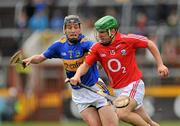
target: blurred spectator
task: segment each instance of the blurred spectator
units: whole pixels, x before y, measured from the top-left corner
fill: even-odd
[[[59,10],[55,10],[55,12],[54,12],[52,17],[50,21],[50,28],[54,31],[58,32],[63,30],[63,26],[64,20],[60,11]]]
[[[8,121],[13,121],[14,116],[16,112],[15,107],[15,105],[17,101],[17,91],[15,87],[11,87],[8,89],[9,95],[6,99],[6,106],[3,113],[3,120]]]
[[[27,14],[25,8],[26,3],[22,2],[24,1],[19,1],[16,3],[15,10],[15,22],[17,27],[21,29],[24,29],[26,27],[26,23],[28,19],[27,18]]]
[[[20,29],[24,29],[26,27],[27,23],[27,16],[24,10],[22,10],[18,16],[17,18],[18,18],[16,22],[17,23],[17,27]]]
[[[23,12],[26,14],[27,18],[28,21],[34,14],[35,10],[35,8],[33,4],[32,0],[26,0],[26,2],[23,8]]]
[[[180,37],[177,37],[177,53],[180,57]]]
[[[175,64],[177,60],[177,52],[176,48],[177,50],[176,45],[176,39],[175,38],[167,37],[165,41],[162,46],[163,48],[162,52],[163,56],[165,62],[172,64]]]
[[[169,14],[169,8],[168,4],[166,4],[162,1],[158,1],[160,2],[157,6],[157,15],[158,21],[161,25],[161,23],[165,23]]]
[[[12,121],[15,114],[16,113],[15,108],[15,104],[17,100],[17,92],[16,88],[12,87],[11,88],[10,87],[8,91],[9,95],[6,97],[0,97],[0,122],[3,121]]]
[[[105,15],[110,15],[114,17],[118,18],[117,15],[117,14],[116,10],[112,7],[111,8],[107,8],[105,11]]]
[[[96,20],[96,18],[92,13],[91,15],[90,13],[89,18],[83,18],[81,17],[84,23],[83,28],[86,29],[86,28],[92,30],[94,28],[94,24]],[[94,32],[94,31],[93,30],[93,32]]]
[[[18,43],[18,48],[21,47],[22,43],[23,36],[27,27],[27,22],[29,18],[28,15],[27,10],[28,12],[30,8],[25,8],[27,7],[29,3],[24,3],[24,1],[19,1],[16,3],[15,10],[15,22],[16,26],[18,29],[17,35],[18,35],[17,39],[16,40]]]
[[[147,24],[147,18],[146,14],[142,13],[138,13],[137,15],[136,22],[136,26],[137,30],[136,28],[136,34],[145,35],[146,35],[146,30],[147,26],[146,28]]]
[[[3,117],[3,113],[6,105],[6,102],[4,98],[2,97],[0,97],[0,124],[1,122]]]
[[[172,27],[176,27],[178,24],[178,16],[176,12],[178,11],[176,10],[172,10],[172,11],[168,17],[167,20],[168,25]]]
[[[22,45],[23,36],[25,33],[25,31],[27,27],[27,16],[25,12],[23,11],[21,11],[17,18],[16,23],[17,27],[19,30],[18,35],[19,35],[17,39],[18,44],[18,48],[20,48]]]
[[[46,4],[44,3],[39,3],[35,5],[35,12],[34,14],[30,19],[28,23],[28,26],[31,30],[36,31],[34,30],[43,31],[48,28],[48,22],[49,24],[48,20],[48,16],[46,12]]]

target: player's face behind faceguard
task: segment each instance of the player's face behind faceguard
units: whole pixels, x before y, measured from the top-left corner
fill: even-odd
[[[79,38],[79,36],[81,32],[81,23],[79,17],[76,15],[68,15],[70,16],[66,16],[64,20],[64,32],[68,39],[70,43],[75,44],[79,41],[80,41]]]
[[[112,41],[118,30],[118,28],[119,26],[117,21],[114,17],[110,16],[105,16],[99,19],[99,20],[95,22],[96,36],[97,41],[99,41],[102,45],[106,45],[105,46],[110,44]]]

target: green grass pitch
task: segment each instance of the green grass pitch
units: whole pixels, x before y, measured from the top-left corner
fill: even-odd
[[[80,121],[68,121],[64,122],[32,122],[16,123],[12,123],[8,122],[0,123],[0,126],[2,125],[3,126],[87,126],[84,122]],[[160,124],[160,126],[180,126],[180,121],[163,121],[159,122]],[[119,123],[121,124],[118,126],[131,126],[131,125],[123,123]]]

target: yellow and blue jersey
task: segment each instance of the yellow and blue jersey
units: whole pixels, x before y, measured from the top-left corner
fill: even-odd
[[[57,41],[56,41],[45,51],[43,53],[44,56],[49,59],[54,58],[61,58],[63,61],[66,72],[67,77],[69,78],[73,77],[77,69],[83,62],[87,53],[92,45],[95,43],[87,39],[84,35],[80,34],[78,43],[74,44],[70,44],[68,41],[66,36],[63,36],[62,38]],[[96,63],[95,64],[91,66],[91,67],[85,75],[81,77],[81,82],[86,85],[89,86],[91,86],[95,84],[98,80],[99,76],[97,68]],[[77,86],[72,86],[72,88],[76,89],[80,88]]]

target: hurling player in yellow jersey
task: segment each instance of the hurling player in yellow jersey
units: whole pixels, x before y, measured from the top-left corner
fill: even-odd
[[[83,63],[86,54],[89,50],[90,48],[93,44],[93,42],[87,39],[81,32],[81,23],[79,17],[76,15],[70,15],[65,17],[64,22],[64,33],[65,35],[57,41],[56,41],[46,50],[41,54],[39,55],[35,55],[23,60],[26,64],[26,65],[33,64],[37,64],[42,62],[46,60],[47,59],[56,58],[60,58],[62,59],[64,63],[64,67],[66,71],[67,78],[70,78],[74,76],[78,67]],[[72,89],[72,99],[75,103],[84,121],[90,126],[118,126],[118,118],[113,108],[105,98],[94,93],[86,89],[80,87],[76,85],[75,86],[71,85]],[[98,71],[95,63],[84,76],[81,77],[81,82],[86,85],[91,87],[97,90],[102,90],[107,93],[109,92],[107,91],[106,87],[103,89],[99,87],[104,87],[105,86],[99,85],[103,83],[101,79],[99,77]]]

